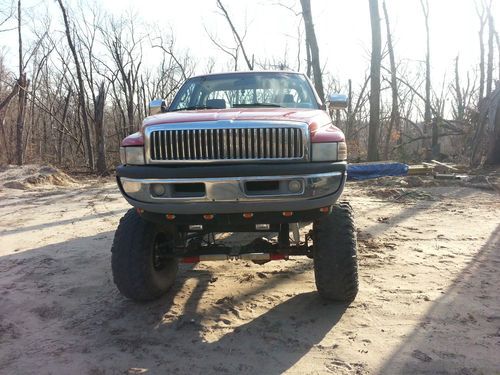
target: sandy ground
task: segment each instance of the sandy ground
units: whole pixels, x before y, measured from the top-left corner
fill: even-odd
[[[500,374],[500,194],[492,192],[455,186],[407,189],[403,194],[385,187],[364,187],[350,183],[344,197],[352,202],[357,215],[360,257],[360,294],[350,306],[323,302],[316,294],[311,261],[306,259],[272,262],[262,266],[246,262],[206,263],[181,269],[175,288],[158,302],[138,304],[123,299],[113,285],[110,269],[110,247],[118,220],[128,208],[113,183],[108,181],[62,187],[21,190],[0,188],[0,374],[121,374],[125,373],[180,374],[238,373],[277,374],[285,372],[295,374]],[[229,241],[243,241],[244,237],[232,235]]]

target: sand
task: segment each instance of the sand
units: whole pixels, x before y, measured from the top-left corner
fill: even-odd
[[[323,301],[316,295],[311,259],[301,258],[258,265],[243,261],[208,263],[182,267],[174,289],[158,301],[140,304],[124,300],[113,285],[110,268],[110,248],[117,223],[128,208],[112,180],[23,190],[3,187],[0,192],[0,374],[121,374],[125,373],[174,374],[248,373],[253,374],[395,374],[399,373],[450,374],[498,374],[500,370],[500,195],[494,192],[458,186],[405,188],[404,193],[391,187],[349,184],[343,198],[351,202],[355,210],[359,233],[360,291],[356,300],[348,306]],[[248,242],[248,236],[230,234],[226,241]]]

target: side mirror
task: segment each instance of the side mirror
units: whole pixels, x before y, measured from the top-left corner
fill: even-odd
[[[348,104],[348,98],[346,95],[340,94],[331,94],[328,96],[329,106],[332,109],[338,110],[347,108]]]
[[[150,101],[149,106],[149,115],[155,115],[161,113],[167,112],[168,108],[164,100],[162,99],[158,99]]]

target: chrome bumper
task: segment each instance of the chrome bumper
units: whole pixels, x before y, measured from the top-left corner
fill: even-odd
[[[122,192],[129,203],[134,206],[151,212],[184,214],[213,213],[256,212],[294,210],[305,210],[333,204],[341,193],[345,180],[345,173],[336,171],[326,173],[297,176],[290,175],[284,176],[256,176],[217,178],[155,179],[137,179],[125,177],[118,177]],[[162,185],[164,192],[161,196],[154,192],[158,185]]]
[[[129,197],[142,202],[159,203],[174,202],[178,203],[183,202],[189,203],[198,202],[239,202],[304,198],[307,199],[332,194],[339,189],[342,178],[342,172],[332,172],[303,176],[293,176],[259,177],[255,176],[249,177],[215,178],[195,179],[136,179],[120,177],[120,181],[124,191]],[[155,188],[165,193],[161,194],[155,194]]]

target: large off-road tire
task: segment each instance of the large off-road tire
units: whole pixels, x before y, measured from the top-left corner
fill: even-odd
[[[357,241],[353,215],[351,206],[347,203],[342,202],[334,205],[331,214],[314,222],[313,233],[313,252],[315,279],[318,292],[324,298],[330,300],[346,302],[350,302],[355,299],[358,289]]]
[[[153,223],[144,220],[131,208],[121,219],[112,244],[112,270],[114,282],[119,290],[125,297],[138,301],[145,301],[157,299],[172,287],[178,270],[178,260],[174,258],[163,257],[161,252],[170,238],[171,234]]]

